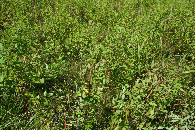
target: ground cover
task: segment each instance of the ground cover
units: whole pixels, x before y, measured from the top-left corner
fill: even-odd
[[[0,26],[0,72],[0,106],[0,129],[164,129],[194,129],[194,77],[195,72],[194,63],[194,2],[181,0],[176,1],[168,0],[137,0],[133,1],[125,0],[102,0],[104,1],[70,0],[66,1],[60,0],[36,0],[28,1],[18,0],[14,1],[2,0],[0,3],[1,7]]]

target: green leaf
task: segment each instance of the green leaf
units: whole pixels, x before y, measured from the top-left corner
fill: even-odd
[[[0,50],[3,50],[3,46],[0,42]]]
[[[153,102],[148,103],[153,106],[158,106]]]
[[[125,94],[123,94],[122,97],[123,101],[125,98]]]
[[[47,92],[45,90],[44,95],[45,96],[47,96]]]
[[[123,127],[122,130],[126,130],[126,127]]]
[[[48,105],[48,101],[45,97],[45,101],[44,104],[47,105]]]
[[[44,83],[44,78],[41,78],[40,81],[40,83]]]
[[[146,115],[150,115],[149,116],[154,114],[154,111],[152,107],[149,107],[148,112],[147,111]]]
[[[2,75],[0,75],[0,83],[3,82],[4,76]]]
[[[145,123],[146,122],[142,122],[138,127],[139,128],[143,128],[143,127]]]
[[[166,127],[160,126],[159,125],[158,129],[164,129]]]
[[[191,73],[195,73],[195,70],[190,70],[188,71],[183,72],[181,73],[187,74]]]

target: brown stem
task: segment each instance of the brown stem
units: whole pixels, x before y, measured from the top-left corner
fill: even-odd
[[[66,130],[66,114],[65,116],[65,130]]]

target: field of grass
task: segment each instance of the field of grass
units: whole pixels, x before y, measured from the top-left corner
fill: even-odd
[[[194,55],[195,51],[194,38],[194,27],[195,23],[194,14],[194,0],[76,0],[1,0],[0,3],[0,118],[0,129],[102,129],[133,129],[194,129],[194,115],[195,103],[194,99],[195,79]]]

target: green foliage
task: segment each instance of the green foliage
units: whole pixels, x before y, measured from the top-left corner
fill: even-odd
[[[2,0],[0,3],[1,7],[0,14],[0,72],[0,103],[1,107],[0,116],[1,120],[0,125],[0,129],[102,129],[172,129],[176,128],[189,129],[194,129],[194,77],[195,72],[194,63],[194,21],[193,12],[194,2],[181,0],[177,1],[165,0],[161,1],[157,0],[137,0],[133,1],[125,0],[117,0],[113,1],[109,0],[100,1],[72,0],[67,1],[59,0],[31,0],[19,0],[15,1],[7,0]]]

